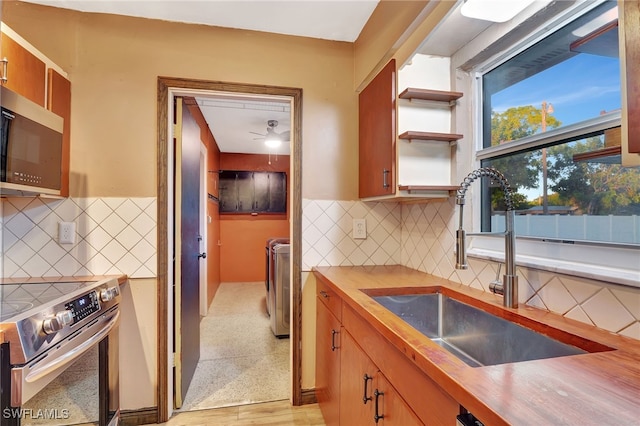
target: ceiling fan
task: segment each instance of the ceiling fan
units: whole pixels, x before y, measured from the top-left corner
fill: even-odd
[[[278,120],[268,120],[267,123],[266,134],[257,133],[255,132],[248,132],[262,137],[258,138],[254,138],[254,140],[259,140],[264,139],[266,145],[273,148],[277,147],[283,142],[289,142],[290,138],[290,131],[284,131],[281,133],[276,132],[275,129],[278,125]]]

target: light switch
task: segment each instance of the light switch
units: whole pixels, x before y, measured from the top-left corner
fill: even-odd
[[[366,239],[367,237],[366,225],[366,221],[363,217],[362,219],[353,219],[353,226],[352,237],[355,239]]]

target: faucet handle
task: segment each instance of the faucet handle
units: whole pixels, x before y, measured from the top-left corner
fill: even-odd
[[[496,274],[496,278],[490,283],[489,288],[492,293],[502,295],[504,294],[504,288],[500,275],[502,263],[498,263],[497,273]]]

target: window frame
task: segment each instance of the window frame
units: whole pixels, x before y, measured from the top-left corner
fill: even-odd
[[[622,244],[591,241],[559,241],[546,238],[516,235],[516,264],[521,266],[588,278],[640,288],[640,245]],[[482,76],[575,19],[576,15],[566,14],[548,23],[543,32],[527,39],[514,43],[504,54],[478,65],[472,73],[473,77],[472,89],[475,106],[472,113],[474,119],[473,132],[475,141],[473,160],[475,167],[479,167],[482,160],[494,158],[526,150],[554,145],[561,141],[567,142],[581,139],[595,133],[621,125],[622,119],[620,110],[577,123],[529,136],[510,143],[486,148],[483,145],[483,97]],[[504,262],[504,243],[502,237],[494,235],[476,235],[469,237],[468,256],[499,262]],[[478,232],[481,228],[481,213],[483,209],[481,191],[474,191],[472,195],[472,203],[480,207],[473,216],[473,229]],[[604,2],[600,0],[580,10],[580,14],[586,13]]]

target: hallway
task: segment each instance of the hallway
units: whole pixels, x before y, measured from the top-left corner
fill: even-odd
[[[201,355],[191,384],[180,412],[290,399],[291,390],[290,379],[290,339],[277,339],[271,331],[265,304],[265,286],[263,282],[246,282],[242,283],[221,283],[207,314],[200,322],[201,343]]]

